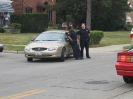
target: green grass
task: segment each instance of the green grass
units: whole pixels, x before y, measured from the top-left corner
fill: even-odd
[[[1,41],[4,45],[5,50],[12,50],[19,51],[23,51],[24,47],[25,46],[19,46],[20,45],[25,45],[29,43],[31,39],[36,37],[36,36],[40,34],[38,33],[22,33],[18,34],[4,33],[0,33],[0,43]],[[100,44],[96,45],[92,45],[89,47],[99,47],[112,45],[125,44],[130,44],[130,40],[131,41],[129,34],[130,36],[130,31],[116,31],[112,32],[104,32],[104,36],[102,40],[101,39]],[[16,45],[17,45],[17,46],[13,46]],[[7,44],[9,45],[6,45]]]
[[[126,46],[122,48],[126,50],[127,49],[129,49],[133,47],[133,45],[129,45],[131,46]]]
[[[0,33],[0,43],[1,41],[4,45],[4,50],[20,51],[22,51],[24,50],[24,46],[18,46],[21,45],[27,45],[31,40],[31,39],[35,38],[38,34],[39,33],[24,33],[18,34],[4,33]]]
[[[2,44],[7,44],[20,45],[26,45],[30,40],[38,35],[39,34],[33,33],[27,33],[15,34],[7,33],[3,33],[1,34],[0,35],[0,42],[4,43]]]
[[[17,51],[23,51],[25,47],[26,46],[18,46],[8,45],[4,45],[4,49],[6,50]]]
[[[130,32],[128,31],[116,31],[112,32],[104,32],[104,37],[100,42],[100,44],[96,45],[91,45],[91,47],[99,47],[113,45],[126,44],[130,44],[131,41],[130,36]]]

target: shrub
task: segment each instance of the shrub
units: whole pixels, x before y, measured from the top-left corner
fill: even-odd
[[[0,33],[4,33],[5,31],[5,29],[1,27],[0,28]]]
[[[61,26],[60,24],[56,24],[56,25],[59,29]]]
[[[128,23],[125,27],[126,32],[127,31],[131,31],[131,29],[133,26],[129,24]]]
[[[4,33],[11,33],[11,30],[7,29],[6,28]]]
[[[55,26],[54,25],[53,23],[49,22],[48,26],[51,27]]]
[[[17,23],[12,23],[11,26],[12,26],[16,29],[21,29],[21,24]]]
[[[39,14],[41,13],[34,14],[30,13],[28,14],[12,14],[11,17],[11,23],[20,23],[22,25],[21,30],[21,32],[25,33],[30,32],[36,33],[39,32],[45,31],[48,27],[48,22],[49,22],[48,18],[48,14]]]
[[[49,23],[49,28],[52,29],[57,29],[62,26],[59,24],[55,24]]]
[[[104,36],[104,35],[103,31],[93,30],[95,31],[91,31],[90,40],[90,44],[99,44],[101,40]]]

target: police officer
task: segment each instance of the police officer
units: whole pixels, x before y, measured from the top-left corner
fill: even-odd
[[[91,58],[89,55],[89,45],[90,35],[90,31],[87,27],[86,29],[85,23],[82,23],[81,25],[81,29],[77,32],[78,36],[78,37],[80,40],[81,53],[81,57],[83,57],[83,52],[85,46],[86,52],[86,56],[87,58]]]
[[[74,56],[76,60],[82,60],[83,59],[80,54],[80,50],[78,45],[77,42],[77,35],[74,31],[74,28],[71,26],[70,25],[69,30],[70,30],[68,36],[68,37],[70,41],[70,43],[72,47]]]

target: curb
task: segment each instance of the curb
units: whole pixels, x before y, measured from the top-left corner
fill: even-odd
[[[20,54],[24,54],[24,51],[13,51],[3,50],[4,53],[11,53]]]

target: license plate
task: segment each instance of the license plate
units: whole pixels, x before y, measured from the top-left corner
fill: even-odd
[[[36,56],[41,56],[42,54],[42,52],[38,51],[36,52],[35,53]]]

